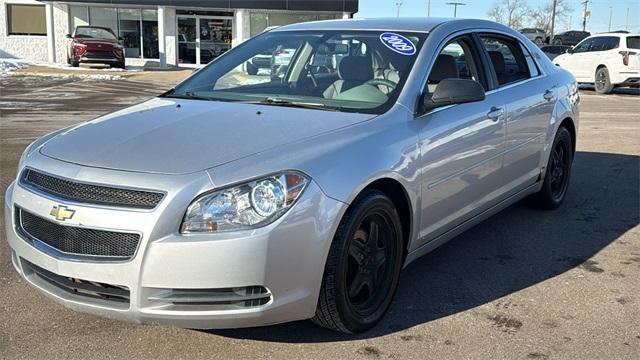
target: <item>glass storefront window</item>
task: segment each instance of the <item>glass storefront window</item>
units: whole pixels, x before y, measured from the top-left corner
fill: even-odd
[[[90,7],[89,18],[90,16],[90,25],[106,27],[110,28],[114,33],[117,33],[118,26],[117,17],[117,13],[116,8]]]
[[[124,9],[118,9],[118,36],[122,39],[121,42],[125,49],[125,57],[135,58],[139,58],[141,54],[140,41],[140,9]]]
[[[232,20],[228,19],[210,18],[200,17],[200,63],[205,65],[231,48],[232,28]]]
[[[143,46],[143,58],[159,58],[158,37],[158,17],[156,9],[142,9],[142,30],[143,38],[142,36]]]
[[[196,64],[196,41],[197,35],[196,22],[196,18],[190,18],[178,17],[178,48],[179,64]]]
[[[70,6],[69,8],[70,28],[70,32],[73,32],[77,26],[89,25],[89,21],[88,8],[87,6]]]
[[[279,26],[302,22],[303,22],[341,18],[341,15],[327,14],[302,14],[280,13],[276,12],[270,13],[266,13],[250,12],[250,35],[254,36],[264,31],[267,27],[274,26]]]
[[[107,27],[111,29],[121,39],[121,43],[125,49],[125,57],[130,58],[140,58],[155,59],[159,58],[158,41],[158,26],[157,9],[118,8],[87,6],[81,6],[71,5],[69,8],[69,21],[71,32],[78,26],[85,25],[91,25]]]

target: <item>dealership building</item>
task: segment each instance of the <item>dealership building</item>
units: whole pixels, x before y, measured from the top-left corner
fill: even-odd
[[[270,27],[299,22],[346,18],[352,17],[358,9],[358,0],[132,0],[93,0],[71,1],[0,0],[0,58],[16,58],[63,63],[67,63],[67,53],[70,41],[67,37],[77,26],[90,25],[109,27],[119,37],[124,49],[127,64],[166,67],[178,66],[193,67],[204,65],[225,51]]]

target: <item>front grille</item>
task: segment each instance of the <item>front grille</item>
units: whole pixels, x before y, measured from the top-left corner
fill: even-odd
[[[15,213],[18,230],[30,241],[39,241],[63,253],[74,255],[100,257],[104,260],[125,260],[134,256],[139,243],[140,235],[134,233],[116,232],[83,228],[61,225],[30,213],[16,206]]]
[[[39,279],[54,286],[67,293],[78,296],[115,302],[128,304],[130,301],[130,292],[127,287],[107,284],[61,276],[39,267],[22,258],[21,263],[26,275],[36,276]]]
[[[87,51],[83,56],[83,57],[90,58],[102,59],[107,58],[113,58],[115,54],[111,51],[91,50],[92,51]]]
[[[26,169],[21,177],[21,183],[26,186],[43,192],[59,198],[79,202],[100,205],[128,207],[147,209],[154,209],[162,199],[164,195],[163,193],[147,191],[126,189],[105,186],[101,186],[71,181],[49,175],[30,169]]]

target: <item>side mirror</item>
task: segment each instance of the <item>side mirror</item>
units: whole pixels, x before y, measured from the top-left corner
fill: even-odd
[[[566,53],[571,54],[575,53],[574,52],[574,48],[572,47],[570,48],[568,48],[566,52]]]
[[[482,85],[476,81],[467,79],[451,78],[441,80],[430,98],[424,95],[423,96],[421,112],[427,112],[436,108],[456,104],[460,104],[481,101],[485,99],[485,91]]]
[[[66,34],[65,37],[71,39],[72,38],[71,34]]]

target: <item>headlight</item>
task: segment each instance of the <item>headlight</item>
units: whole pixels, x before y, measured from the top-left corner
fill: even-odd
[[[188,208],[181,227],[181,233],[212,233],[256,228],[271,223],[280,217],[292,206],[302,193],[309,181],[308,177],[296,172],[285,172],[280,174],[265,177],[249,182],[203,195],[195,200]]]

